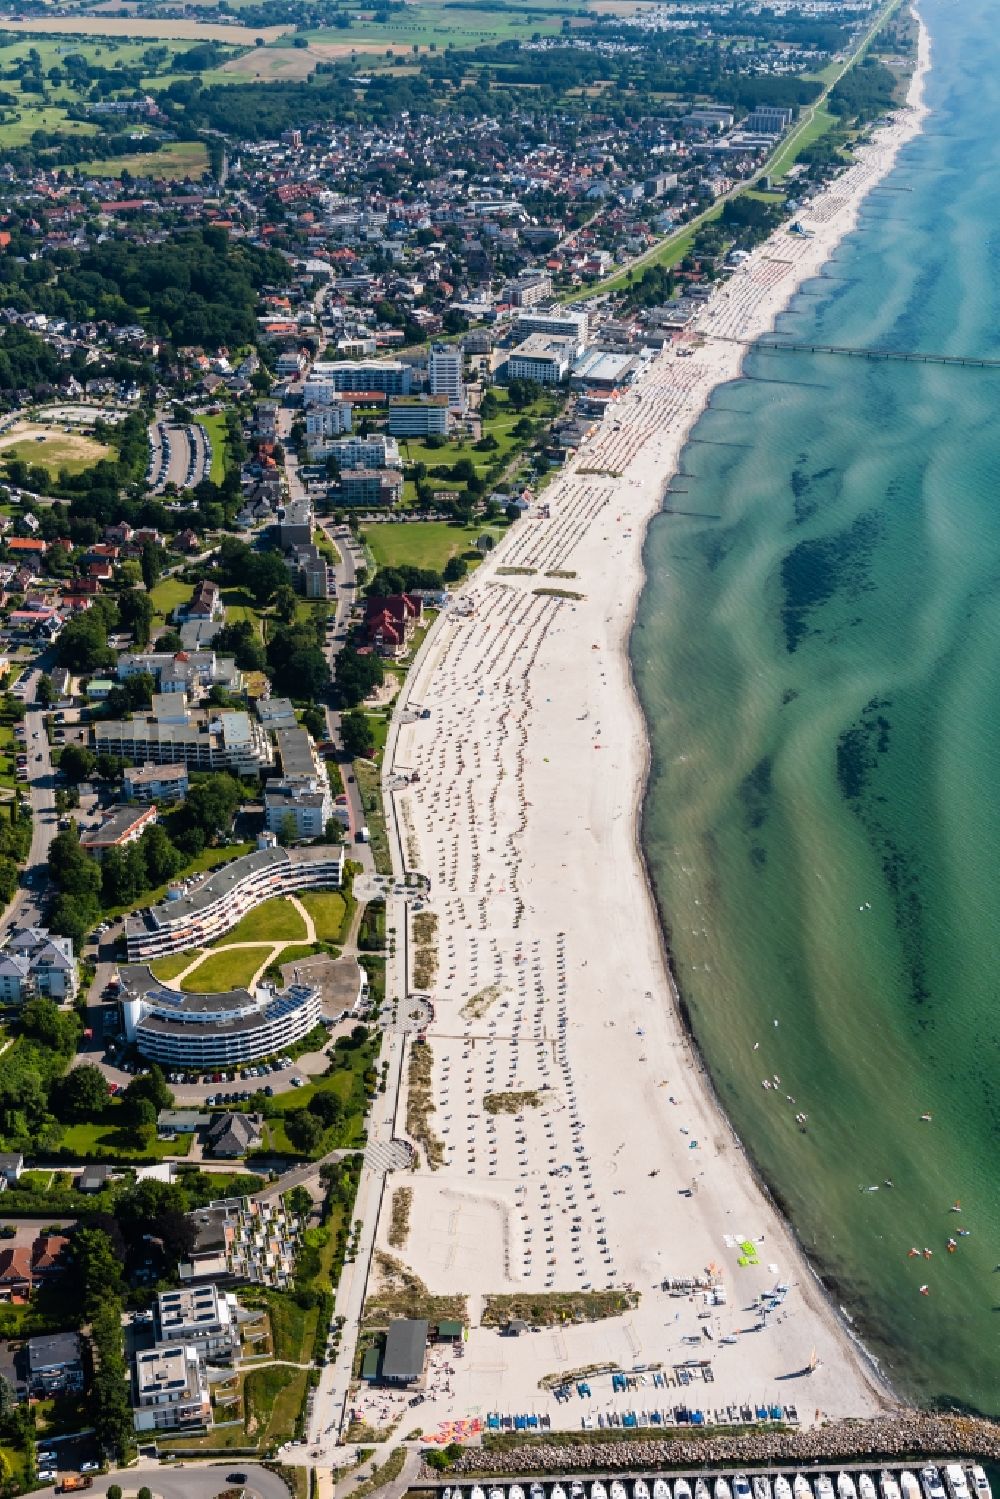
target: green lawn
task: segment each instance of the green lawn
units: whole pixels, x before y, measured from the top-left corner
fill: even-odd
[[[267,947],[252,947],[226,950],[210,953],[182,983],[181,987],[186,992],[221,993],[236,988],[245,988],[267,955]]]
[[[154,1138],[147,1145],[140,1142],[132,1126],[116,1122],[121,1110],[121,1105],[109,1103],[102,1120],[76,1124],[65,1127],[60,1140],[61,1147],[81,1157],[103,1151],[124,1158],[160,1157],[186,1154],[190,1147],[191,1135],[181,1135],[174,1141],[162,1141]]]
[[[149,965],[151,970],[155,977],[166,983],[174,978],[193,962],[201,950],[195,949],[168,955],[156,960]]]
[[[433,44],[441,52],[447,47],[466,48],[495,45],[506,40],[519,39],[533,34],[552,35],[561,31],[561,17],[549,3],[541,14],[526,6],[509,4],[502,13],[473,5],[446,7],[415,1],[384,24],[358,18],[348,30],[329,28],[306,33],[310,41],[356,44],[361,42],[376,43],[385,49],[392,48],[397,52],[409,50],[414,44],[425,49]],[[567,3],[565,16],[577,14]],[[291,38],[281,38],[290,44]]]
[[[347,902],[343,894],[337,891],[307,891],[301,893],[298,898],[313,920],[318,941],[342,943],[345,937],[344,926],[348,911]]]
[[[210,473],[210,480],[219,485],[223,483],[226,471],[225,444],[227,430],[224,412],[216,415],[205,415],[198,418],[208,433],[212,447],[212,459]]]
[[[817,109],[812,119],[802,129],[800,133],[793,133],[786,145],[775,160],[769,174],[772,181],[782,181],[803,150],[812,145],[835,125],[839,123],[837,118],[826,107]]]
[[[247,913],[235,927],[212,945],[217,948],[237,942],[278,941],[300,941],[306,936],[305,928],[300,914],[290,902],[284,899],[274,898]]]
[[[363,534],[378,566],[390,567],[406,564],[441,572],[452,557],[471,551],[477,538],[490,528],[483,525],[462,527],[435,521],[418,521],[403,523],[378,522],[367,527]]]
[[[261,611],[257,609],[250,595],[242,589],[228,589],[222,591],[221,598],[226,610],[226,623],[232,624],[248,619],[263,639]]]
[[[192,595],[192,586],[176,577],[166,577],[156,584],[150,595],[156,616],[161,620],[166,621],[176,607],[188,601]]]

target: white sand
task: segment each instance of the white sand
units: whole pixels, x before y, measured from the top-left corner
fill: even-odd
[[[699,321],[704,342],[667,349],[543,495],[552,517],[521,520],[429,635],[402,699],[430,709],[430,720],[397,723],[385,777],[418,770],[420,781],[392,795],[409,867],[430,876],[440,953],[430,1040],[434,1056],[435,1130],[447,1148],[443,1167],[414,1173],[410,1236],[401,1256],[435,1292],[467,1292],[473,1327],[466,1351],[405,1427],[503,1411],[545,1411],[563,1428],[605,1409],[664,1409],[683,1399],[712,1411],[747,1399],[797,1405],[802,1420],[870,1412],[882,1399],[780,1217],[758,1188],[679,1024],[655,912],[636,845],[636,821],[647,756],[644,726],[626,668],[628,637],[642,577],[641,543],[689,431],[716,385],[739,374],[744,341],[760,335],[855,222],[859,202],[920,127],[928,39],[924,29],[908,109],[859,152],[857,162],[800,216],[815,237],[775,234],[713,298]],[[627,1317],[511,1339],[477,1326],[484,1293],[599,1289],[633,1285],[642,1301]],[[609,1377],[591,1379],[592,1395],[561,1408],[537,1383],[542,1376],[598,1363],[678,1365],[690,1358],[711,1358],[715,1381],[611,1396]],[[717,1266],[727,1302],[709,1309],[701,1297],[673,1299],[659,1287],[664,1277],[701,1277]],[[518,1117],[485,1113],[483,1095],[514,1090],[537,1095]],[[758,1332],[754,1299],[780,1282],[792,1287],[780,1311]],[[758,1243],[759,1265],[738,1267],[739,1240]],[[579,600],[538,595],[538,587],[571,589]],[[493,986],[477,1016],[462,1008]],[[502,574],[511,567],[534,569],[528,577]],[[820,1366],[801,1374],[814,1352]]]

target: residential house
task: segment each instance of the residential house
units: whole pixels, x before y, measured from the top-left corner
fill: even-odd
[[[371,596],[366,600],[365,629],[367,641],[383,656],[397,658],[403,654],[412,636],[415,626],[422,616],[422,604],[419,598],[406,594],[389,596]]]
[[[208,1153],[218,1159],[240,1159],[261,1146],[263,1135],[263,1116],[259,1114],[227,1113],[215,1117],[205,1134],[205,1147]]]

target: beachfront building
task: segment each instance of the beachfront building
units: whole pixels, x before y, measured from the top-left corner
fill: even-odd
[[[212,650],[173,653],[165,652],[126,652],[119,657],[117,667],[118,681],[125,681],[143,673],[153,677],[158,694],[193,693],[199,688],[208,689],[217,685],[229,692],[240,692],[243,687],[243,677],[232,657],[217,656]]]
[[[274,834],[263,834],[256,851],[235,860],[212,873],[195,889],[173,888],[162,903],[126,920],[126,941],[129,962],[137,962],[204,945],[223,935],[246,913],[267,899],[284,896],[303,889],[339,888],[343,878],[344,852],[341,846],[323,845],[284,850],[275,846]]]
[[[303,406],[340,404],[336,397],[346,392],[379,392],[388,395],[404,395],[410,392],[413,371],[410,366],[394,360],[345,360],[341,361],[317,361],[302,386]]]
[[[221,1292],[212,1284],[160,1292],[157,1297],[156,1318],[158,1342],[169,1345],[179,1343],[194,1345],[202,1358],[236,1362],[240,1353],[240,1336],[237,1299],[233,1293]]]
[[[182,1283],[217,1282],[260,1284],[282,1289],[291,1283],[302,1227],[301,1220],[287,1207],[283,1196],[264,1199],[248,1197],[216,1200],[186,1216],[193,1229],[194,1241],[188,1258],[178,1265],[178,1274]]]
[[[342,472],[338,486],[340,499],[344,505],[368,507],[386,507],[395,505],[401,500],[403,491],[403,478],[400,470],[387,468],[379,469],[357,468]]]
[[[121,1014],[125,1037],[146,1058],[166,1068],[194,1069],[241,1066],[277,1055],[303,1039],[321,1022],[322,998],[319,988],[298,983],[281,990],[261,984],[253,993],[245,989],[203,994],[172,989],[155,978],[147,964],[129,964],[119,969]]]

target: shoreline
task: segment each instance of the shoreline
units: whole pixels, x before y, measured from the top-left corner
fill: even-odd
[[[897,1398],[818,1276],[729,1119],[686,1019],[640,833],[652,752],[633,676],[630,642],[645,574],[645,539],[690,434],[716,387],[739,377],[746,352],[855,225],[861,201],[920,128],[929,39],[923,23],[907,111],[876,132],[848,168],[800,213],[813,237],[777,230],[706,303],[693,340],[670,346],[613,408],[544,494],[544,511],[514,527],[429,631],[399,696],[383,777],[388,815],[395,819],[406,868],[428,876],[437,973],[422,985],[434,994],[427,1127],[440,1150],[409,1174],[411,1228],[404,1248],[390,1244],[384,1214],[376,1243],[404,1261],[431,1294],[467,1293],[470,1328],[465,1358],[433,1376],[422,1413],[425,1433],[485,1410],[555,1411],[556,1399],[540,1382],[591,1365],[674,1369],[665,1382],[685,1386],[684,1364],[710,1365],[712,1388],[690,1392],[694,1403],[800,1402],[802,1423],[884,1412]],[[628,1314],[512,1340],[481,1324],[482,1298],[495,1294],[598,1296],[605,1286],[639,1290],[639,1306]],[[604,1390],[580,1393],[583,1419],[651,1399]],[[775,1315],[747,1328],[745,1313],[782,1282]],[[372,1396],[372,1425],[388,1418],[393,1396]],[[667,1287],[694,1276],[683,1296]],[[510,1099],[498,1113],[487,1100]]]

